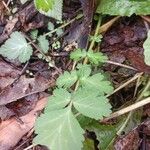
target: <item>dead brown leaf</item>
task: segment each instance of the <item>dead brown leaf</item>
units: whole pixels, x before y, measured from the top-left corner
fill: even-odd
[[[13,102],[30,95],[38,93],[44,91],[49,88],[49,87],[54,86],[55,80],[51,78],[50,79],[50,75],[48,72],[47,77],[49,78],[45,78],[43,75],[39,74],[37,75],[33,78],[28,78],[24,75],[19,78],[19,80],[12,85],[6,87],[0,94],[0,105],[5,105],[9,103]]]
[[[40,27],[44,26],[45,22],[46,21],[47,21],[45,16],[40,14],[36,9],[35,10],[34,4],[35,3],[31,2],[29,4],[24,6],[24,8],[23,8],[16,14],[14,16],[12,19],[13,20],[8,20],[4,28],[3,32],[0,36],[0,44],[4,42],[7,38],[8,39],[11,33],[16,30],[19,31],[17,30],[23,29],[24,31],[28,31],[32,29],[40,28]]]
[[[137,130],[133,130],[135,131],[130,132],[128,135],[123,138],[119,139],[116,143],[114,147],[115,149],[116,150],[137,150],[140,145],[140,140],[139,135]]]
[[[84,17],[82,21],[77,21],[72,24],[69,30],[69,32],[68,36],[66,36],[65,40],[68,45],[69,43],[69,45],[75,42],[77,42],[79,47],[82,48],[87,48],[88,41],[88,37],[90,33],[92,24],[93,14],[95,9],[94,8],[95,0],[80,0],[82,7]]]
[[[36,106],[31,112],[24,116],[20,118],[23,122],[22,124],[15,119],[11,119],[6,121],[4,121],[1,123],[0,124],[0,149],[3,150],[9,150],[9,149],[14,147],[21,139],[24,135],[28,133],[34,126],[37,115],[36,116],[37,111],[42,110],[46,105],[48,100],[47,98],[43,98],[38,102]]]
[[[147,31],[145,26],[141,18],[136,17],[130,18],[130,19],[126,17],[119,19],[119,21],[113,25],[109,31],[108,30],[104,36],[103,41],[101,47],[102,51],[109,55],[109,56],[111,60],[114,60],[119,63],[121,62],[119,61],[125,59],[122,63],[126,61],[125,60],[128,62],[130,62],[131,65],[139,71],[141,72],[150,73],[150,67],[148,66],[144,63],[143,48],[143,43],[146,38],[147,34]]]
[[[6,87],[9,85],[11,85],[21,72],[20,70],[12,66],[5,62],[1,59],[0,60],[0,92]]]
[[[150,120],[148,120],[144,122],[140,125],[134,129],[126,135],[122,137],[119,137],[116,141],[114,145],[115,150],[136,150],[140,148],[140,149],[144,150],[148,150],[147,148],[149,147],[150,143],[150,141],[148,137],[150,136]]]
[[[46,17],[38,12],[36,8],[35,7],[33,2],[30,3],[20,11],[18,12],[19,20],[23,29],[26,31],[28,31],[32,29],[39,28],[43,26],[44,26],[44,22],[46,19]]]

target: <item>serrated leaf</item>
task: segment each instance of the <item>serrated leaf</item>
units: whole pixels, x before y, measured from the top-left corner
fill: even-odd
[[[98,91],[97,91],[90,89],[91,90],[87,89],[82,89],[82,88],[78,90],[73,97],[73,104],[76,109],[81,113],[86,116],[94,119],[101,119],[105,116],[106,116],[110,115],[111,111],[111,107],[110,103],[109,103],[107,98],[103,96],[98,96]]]
[[[100,93],[102,95],[111,93],[113,91],[113,87],[112,87],[110,82],[105,80],[104,76],[100,73],[99,73],[97,74],[96,74],[92,76],[86,77],[88,78],[83,77],[85,78],[80,78],[79,80],[82,86],[82,87],[86,87],[87,89],[91,89],[98,90]]]
[[[148,31],[148,35],[146,40],[145,41],[143,45],[144,51],[144,58],[145,56],[144,60],[145,58],[145,63],[150,66],[150,31]]]
[[[107,14],[112,15],[129,16],[133,15],[131,14],[142,15],[149,15],[150,13],[150,0],[142,0],[138,1],[132,0],[101,0],[97,10],[97,13]]]
[[[24,37],[21,32],[19,32],[15,31],[17,32],[13,32],[10,37],[5,43],[5,44],[1,46],[0,50],[0,54],[3,56],[8,58],[9,59],[17,59],[22,63],[24,63],[29,60],[32,54],[33,50],[31,46],[29,45]]]
[[[101,34],[97,36],[90,36],[90,41],[93,41],[98,43],[102,41],[103,36]]]
[[[100,63],[106,62],[107,58],[106,56],[99,52],[94,52],[91,50],[90,49],[87,53],[87,57],[91,63],[96,64],[94,65],[98,65]]]
[[[77,72],[79,78],[85,78],[89,77],[92,71],[91,68],[91,66],[86,64],[85,65],[81,64],[78,64],[77,69],[79,69]]]
[[[43,52],[43,53],[47,53],[49,49],[49,42],[46,38],[45,36],[39,36],[38,41],[39,43],[38,44],[41,49]]]
[[[67,108],[62,110],[50,112],[46,111],[44,115],[38,119],[36,124],[35,127],[36,133],[39,135],[34,139],[34,143],[36,144],[40,144],[45,145],[49,148],[53,150],[81,150],[82,146],[82,142],[84,139],[84,135],[83,137],[84,131],[80,126],[76,119],[72,113],[70,109]]]
[[[62,20],[62,14],[63,0],[43,0],[45,1],[41,0],[43,1],[39,0],[34,0],[35,5],[38,11],[43,14],[50,17],[54,18],[58,20]]]
[[[62,109],[71,101],[71,95],[67,90],[60,88],[62,89],[55,89],[53,92],[53,97],[52,95],[49,99],[48,108],[49,111],[53,110]]]
[[[58,87],[62,87],[67,88],[71,87],[77,80],[78,76],[77,78],[77,74],[75,70],[73,71],[70,72],[70,73],[67,71],[63,72],[65,73],[60,76],[58,77],[60,78],[58,78],[56,83]]]
[[[70,54],[70,58],[74,60],[74,61],[78,61],[86,57],[86,52],[87,54],[86,50],[82,49],[84,50],[80,49],[77,49]]]

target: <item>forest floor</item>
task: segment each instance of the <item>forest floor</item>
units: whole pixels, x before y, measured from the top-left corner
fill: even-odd
[[[57,77],[65,71],[70,71],[74,64],[70,57],[70,53],[77,48],[87,48],[89,44],[87,40],[89,34],[93,35],[95,31],[97,20],[92,19],[94,11],[94,5],[91,10],[91,2],[90,7],[86,4],[82,4],[77,0],[71,2],[66,0],[64,1],[63,22],[52,19],[41,14],[34,8],[34,3],[29,1],[22,5],[19,0],[6,2],[2,0],[0,3],[0,45],[3,45],[13,32],[18,31],[22,32],[34,50],[32,57],[25,63],[21,63],[17,60],[11,60],[0,55],[0,150],[25,150],[29,149],[40,150],[48,149],[44,146],[37,146],[33,147],[32,143],[33,139],[36,135],[34,128],[35,122],[37,118],[37,112],[41,112],[45,108],[49,96],[52,95],[52,91],[55,87]],[[103,146],[113,144],[113,149],[120,150],[135,150],[137,149],[146,150],[150,149],[150,104],[148,104],[150,92],[150,66],[146,65],[144,61],[143,48],[143,44],[147,37],[147,31],[149,30],[150,16],[139,16],[133,15],[130,17],[105,16],[98,30],[101,36],[100,42],[92,49],[100,51],[109,58],[105,63],[95,67],[95,72],[103,72],[112,84],[115,90],[108,95],[112,107],[112,111],[118,113],[113,113],[99,122],[86,125],[86,140],[84,150],[96,150],[100,148],[102,143]],[[37,42],[36,37],[47,33],[51,36],[47,37],[49,44],[49,50],[47,54],[43,54]],[[83,16],[77,17],[81,12],[83,12]],[[102,130],[100,125],[106,126]],[[127,107],[127,111],[122,109]],[[107,142],[103,139],[108,138]]]

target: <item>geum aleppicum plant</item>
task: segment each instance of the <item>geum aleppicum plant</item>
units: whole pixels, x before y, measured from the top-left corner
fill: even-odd
[[[84,140],[84,135],[85,131],[81,128],[80,123],[76,118],[77,114],[81,114],[87,117],[98,120],[109,115],[111,112],[111,106],[106,97],[106,94],[112,92],[113,88],[110,82],[106,80],[104,76],[100,73],[92,74],[92,66],[85,64],[78,64],[76,68],[70,72],[66,71],[57,79],[56,83],[57,87],[53,92],[53,96],[49,97],[49,102],[46,109],[44,113],[37,121],[35,128],[35,130],[38,135],[34,140],[34,144],[41,144],[46,146],[53,150],[82,150],[82,143]],[[95,53],[91,51],[87,52],[84,50],[78,49],[71,53],[71,57],[74,61],[81,60],[87,57],[91,63],[97,65],[102,62],[107,58],[98,52]]]

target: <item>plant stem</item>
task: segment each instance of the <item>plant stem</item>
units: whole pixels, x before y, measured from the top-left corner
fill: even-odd
[[[94,36],[96,36],[100,33],[97,32],[99,32],[99,28],[101,24],[102,18],[102,16],[100,16],[97,24]],[[93,39],[92,42],[90,44],[88,51],[92,49],[93,49],[95,42]],[[79,84],[79,80],[78,80],[75,85],[74,91],[76,91],[78,89],[80,82]],[[86,57],[83,62],[83,64],[87,64],[88,62],[88,58]],[[75,66],[76,66],[77,62],[75,62],[74,61],[72,70],[74,70]],[[80,113],[78,113],[75,115],[76,117],[80,115]]]
[[[99,18],[96,28],[95,32],[94,37],[98,36],[99,32],[99,28],[101,24],[102,20],[102,16],[99,16]],[[93,48],[95,44],[95,40],[92,40],[92,42],[90,44],[88,51],[93,49]],[[88,60],[87,56],[84,60],[83,64],[87,64]]]

